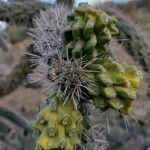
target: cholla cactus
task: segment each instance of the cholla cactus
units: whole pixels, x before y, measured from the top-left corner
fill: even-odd
[[[86,121],[86,114],[84,117],[83,103],[91,103],[91,102],[104,111],[109,108],[112,108],[125,114],[129,114],[132,100],[135,98],[137,88],[138,88],[141,76],[139,71],[133,66],[129,66],[126,64],[113,61],[107,54],[107,47],[112,37],[118,33],[115,24],[117,23],[116,19],[103,12],[91,7],[86,3],[82,3],[67,17],[67,11],[64,11],[63,7],[57,8],[52,8],[46,12],[42,12],[40,17],[35,19],[35,29],[32,30],[34,39],[34,43],[37,51],[37,55],[33,55],[33,63],[36,63],[37,67],[36,71],[39,72],[40,77],[39,81],[43,84],[43,88],[48,91],[48,98],[40,106],[38,115],[33,125],[34,136],[36,143],[36,148],[44,150],[53,149],[59,149],[72,150],[82,144],[82,149],[87,139],[83,140],[81,133],[85,134],[84,129],[88,126]],[[96,150],[101,144],[102,146],[101,140],[96,140]],[[93,128],[90,128],[88,133],[93,132]]]

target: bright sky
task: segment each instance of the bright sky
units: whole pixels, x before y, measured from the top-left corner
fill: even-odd
[[[124,3],[130,0],[113,0],[113,2],[122,3]]]
[[[76,1],[76,5],[81,2],[89,2],[87,3],[91,4],[95,2],[98,2],[100,0],[74,0]],[[117,2],[124,3],[122,2],[127,2],[129,0],[112,0],[112,1]],[[52,3],[56,1],[54,0],[42,0],[40,1],[51,2]]]
[[[76,5],[81,2],[89,2],[87,3],[91,4],[95,2],[98,2],[98,0],[76,0]]]
[[[76,5],[81,2],[87,2],[91,4],[95,2],[98,2],[100,0],[74,0],[76,1]],[[129,1],[127,0],[112,0],[112,1],[121,3]],[[41,0],[41,1],[54,3],[56,1],[54,0]],[[8,0],[4,0],[2,1],[6,1]]]

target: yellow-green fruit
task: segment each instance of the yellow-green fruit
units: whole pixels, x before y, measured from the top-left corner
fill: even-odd
[[[97,86],[96,85],[92,87],[94,89],[93,87],[96,87],[96,94],[93,94],[93,100],[96,106],[101,108],[106,107],[111,107],[122,112],[126,114],[130,113],[131,109],[132,100],[135,99],[136,95],[136,91],[139,86],[141,78],[141,73],[136,67],[131,65],[127,65],[126,63],[121,63],[114,61],[110,59],[104,59],[95,62],[86,67],[88,68],[86,69],[93,70],[99,70],[99,72],[95,72],[92,74],[94,74]],[[99,69],[99,68],[103,68],[104,69]]]
[[[117,35],[118,31],[116,27],[117,20],[115,18],[108,15],[104,12],[96,9],[95,8],[90,6],[86,3],[81,3],[78,8],[76,8],[72,14],[68,16],[67,23],[67,27],[65,31],[63,33],[63,37],[65,45],[65,50],[68,55],[72,57],[73,56],[77,57],[77,58],[81,56],[87,56],[83,58],[90,59],[97,56],[97,54],[101,53],[102,52],[106,52],[105,46],[109,43],[112,38],[112,36]]]
[[[33,124],[33,137],[34,137],[36,141],[36,145],[37,149],[42,150],[60,149],[73,150],[76,145],[81,144],[81,142],[78,136],[82,129],[83,129],[82,122],[83,118],[80,112],[74,109],[74,105],[70,102],[73,102],[70,100],[63,106],[60,100],[55,96],[50,98],[40,105],[40,110],[36,119]]]

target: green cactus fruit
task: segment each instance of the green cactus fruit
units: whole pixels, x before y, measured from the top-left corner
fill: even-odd
[[[50,97],[45,101],[45,102],[41,104],[39,108],[40,110],[36,119],[33,124],[33,136],[36,141],[36,145],[37,149],[45,150],[56,149],[60,149],[73,150],[76,145],[81,144],[81,141],[78,136],[82,129],[83,129],[82,122],[83,118],[80,112],[74,109],[74,105],[72,104],[70,100],[63,106],[59,98],[54,95]]]
[[[141,78],[141,74],[139,70],[134,66],[128,65],[125,63],[120,63],[107,58],[107,59],[100,60],[93,63],[88,66],[87,65],[87,69],[91,70],[92,73],[92,70],[95,77],[96,83],[91,89],[95,90],[95,94],[93,91],[94,94],[90,93],[93,97],[93,102],[94,100],[95,105],[101,108],[106,107],[110,107],[120,111],[126,114],[130,113],[132,100],[135,99],[136,95],[136,91],[139,86]]]
[[[91,59],[101,52],[106,52],[106,50],[105,46],[109,43],[112,38],[112,36],[117,35],[118,31],[116,27],[117,20],[113,17],[109,16],[104,12],[96,9],[90,6],[86,3],[80,3],[78,8],[76,8],[72,14],[68,16],[67,21],[67,26],[64,32],[63,33],[63,37],[65,45],[65,50],[67,54],[71,57],[74,56],[78,58],[79,56],[83,56],[87,55],[93,57],[84,57],[88,60]],[[94,51],[94,56],[93,54]]]

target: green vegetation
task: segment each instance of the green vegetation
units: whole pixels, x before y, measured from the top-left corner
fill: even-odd
[[[9,23],[14,24],[14,23],[18,25],[28,26],[32,26],[32,20],[34,17],[35,16],[39,14],[40,10],[45,10],[45,6],[46,8],[47,4],[41,2],[27,3],[29,2],[23,3],[24,2],[20,2],[18,3],[13,3],[9,4],[5,3],[0,3],[0,20],[5,21]]]

